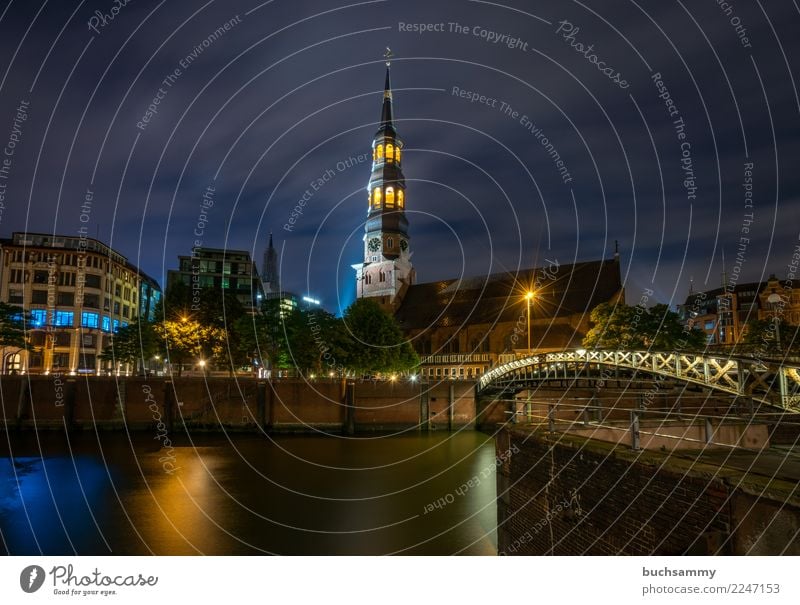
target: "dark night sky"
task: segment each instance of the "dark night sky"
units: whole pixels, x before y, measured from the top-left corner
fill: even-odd
[[[608,256],[619,239],[629,303],[637,301],[646,287],[662,302],[681,303],[693,276],[696,288],[719,286],[723,249],[732,275],[745,226],[740,281],[759,280],[774,272],[784,277],[800,231],[800,103],[797,95],[800,11],[794,0],[733,2],[728,16],[716,0],[554,2],[389,1],[353,2],[230,0],[204,3],[132,0],[95,33],[86,26],[95,11],[110,12],[114,1],[81,2],[25,0],[4,4],[1,26],[0,147],[9,140],[20,101],[30,102],[8,173],[0,235],[19,229],[77,234],[87,188],[94,194],[88,227],[159,281],[191,247],[205,189],[216,180],[215,203],[201,239],[205,245],[250,250],[259,261],[271,229],[280,249],[283,286],[299,293],[312,292],[332,311],[354,299],[353,263],[360,261],[369,162],[340,170],[336,164],[368,152],[380,113],[384,47],[396,52],[392,68],[397,126],[407,148],[404,158],[413,258],[420,281],[508,270],[556,259],[560,264]],[[151,122],[142,131],[136,127],[167,76],[214,30],[239,15],[239,22],[199,54],[166,91]],[[681,143],[652,76],[659,72],[682,118],[697,188],[694,200],[684,185]],[[526,114],[559,152],[573,180],[565,184],[541,142],[520,123]],[[332,170],[335,175],[312,196],[291,233],[282,228],[310,182]],[[594,45],[593,53],[629,84],[622,88],[570,44]],[[482,30],[519,37],[523,48],[513,48],[479,37]],[[744,207],[744,163],[753,161],[753,209]],[[453,86],[497,99],[496,108],[452,95]],[[400,31],[399,23],[444,23],[445,31],[420,33]],[[745,28],[751,49],[741,43],[734,24]],[[501,112],[501,101],[520,113],[516,119]],[[467,26],[466,34],[450,32],[449,22]]]

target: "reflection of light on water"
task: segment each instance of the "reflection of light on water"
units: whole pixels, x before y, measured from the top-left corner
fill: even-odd
[[[106,470],[100,462],[89,456],[47,458],[27,457],[4,458],[0,460],[0,483],[3,487],[0,502],[0,528],[12,554],[36,553],[36,541],[46,554],[72,554],[67,536],[78,535],[83,542],[88,532],[101,539],[87,509],[84,494],[93,510],[99,505],[106,478]]]
[[[211,448],[175,447],[173,451],[175,472],[171,473],[164,472],[160,458],[164,457],[164,452],[152,454],[155,472],[148,472],[150,460],[141,459],[140,463],[144,466],[149,490],[137,492],[138,497],[131,502],[131,509],[134,514],[151,509],[154,513],[148,523],[136,526],[144,541],[158,554],[191,554],[199,552],[210,552],[213,547],[209,542],[212,538],[208,525],[221,522],[215,518],[215,512],[225,508],[225,502],[220,502],[222,494],[215,487],[211,475],[220,472],[218,457]]]

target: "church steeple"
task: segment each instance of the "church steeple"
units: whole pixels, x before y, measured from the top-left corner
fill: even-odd
[[[392,99],[390,76],[390,67],[387,61],[383,100],[383,104],[381,118],[381,126],[378,132],[378,134],[390,133],[396,136],[396,133],[393,122]]]
[[[394,125],[389,62],[387,60],[380,125],[373,138],[372,148],[373,152],[372,173],[367,187],[368,217],[365,225],[364,246],[364,263],[353,266],[357,273],[357,297],[375,297],[389,309],[396,308],[401,301],[407,287],[413,283],[415,275],[410,259],[408,223],[405,213],[406,203],[406,184],[402,169],[402,156],[403,142],[398,136]]]

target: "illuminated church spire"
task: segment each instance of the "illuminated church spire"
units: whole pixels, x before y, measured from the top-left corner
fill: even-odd
[[[357,297],[375,297],[387,309],[397,308],[408,286],[414,282],[415,274],[410,261],[408,222],[405,214],[406,202],[406,186],[402,168],[402,156],[403,142],[398,136],[394,123],[390,68],[391,51],[387,48],[386,59],[386,70],[380,124],[372,143],[373,157],[372,170],[367,189],[367,216],[364,239],[364,263],[353,266],[357,274]]]

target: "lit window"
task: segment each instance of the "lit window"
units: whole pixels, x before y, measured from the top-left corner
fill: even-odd
[[[88,328],[99,328],[99,314],[90,312],[82,312],[81,321],[81,326]]]
[[[376,187],[373,192],[373,208],[380,208],[381,204],[381,189]]]
[[[102,316],[102,330],[108,332],[112,331],[111,330],[111,321],[109,317],[107,316]]]
[[[382,144],[378,144],[376,148],[375,153],[376,161],[380,161],[383,159],[384,155],[384,149]]]
[[[119,320],[115,320],[117,319],[113,320],[113,331],[115,334],[118,330],[120,326],[120,324]]]
[[[399,189],[397,193],[397,204],[400,209],[404,208],[404,193],[402,189]]]
[[[32,325],[37,327],[44,326],[47,321],[47,311],[43,309],[35,309],[30,311],[30,314],[32,318]]]
[[[398,162],[402,161],[401,160],[401,150],[399,146],[398,145],[395,149],[395,160]]]
[[[74,313],[70,311],[60,311],[56,310],[54,318],[54,325],[61,327],[70,327],[73,325],[74,317]]]
[[[394,207],[395,199],[394,191],[393,187],[387,187],[386,192],[385,203],[386,207]]]
[[[390,163],[393,162],[394,158],[394,146],[390,143],[386,145],[386,161]]]

